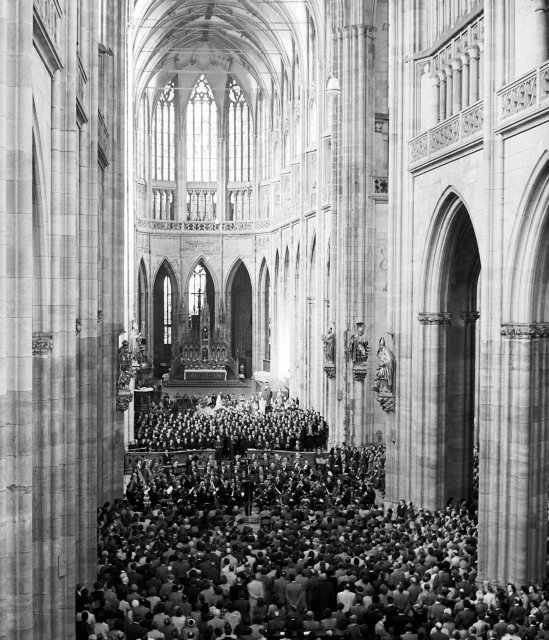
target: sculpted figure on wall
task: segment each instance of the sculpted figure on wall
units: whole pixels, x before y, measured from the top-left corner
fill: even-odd
[[[369,349],[368,342],[364,333],[364,324],[361,322],[356,322],[357,330],[351,337],[349,347],[349,354],[354,366],[359,366],[357,367],[365,366],[367,362]]]
[[[327,333],[321,337],[324,347],[324,355],[326,363],[333,363],[335,358],[335,335],[333,331],[333,327],[330,327]]]

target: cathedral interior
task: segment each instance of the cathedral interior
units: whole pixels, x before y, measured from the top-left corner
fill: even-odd
[[[310,446],[327,453],[343,447],[384,452],[383,489],[376,502],[385,515],[403,500],[430,515],[460,502],[474,505],[474,516],[459,534],[475,540],[474,583],[541,585],[547,580],[549,455],[549,2],[545,0],[19,0],[0,3],[0,257],[0,321],[6,341],[0,344],[0,639],[75,637],[75,586],[84,583],[91,592],[98,572],[98,508],[119,503],[136,471],[130,451],[144,404],[176,392],[221,388],[265,399],[267,389],[296,403],[305,416],[321,416],[327,426],[327,440]]]

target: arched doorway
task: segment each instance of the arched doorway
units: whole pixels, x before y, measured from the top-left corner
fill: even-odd
[[[144,261],[141,259],[138,274],[138,289],[137,312],[138,321],[141,333],[146,336],[148,316],[148,285]],[[145,332],[143,332],[143,328],[145,328]]]
[[[215,287],[211,273],[202,260],[199,260],[195,266],[190,276],[188,284],[188,332],[192,335],[197,336],[200,331],[202,321],[208,325],[210,336],[214,336],[216,306],[215,308]]]
[[[260,272],[259,280],[260,284],[259,288],[260,294],[259,302],[260,318],[260,338],[262,365],[263,371],[270,371],[271,347],[271,327],[270,282],[270,274],[265,260],[263,260]]]
[[[250,377],[253,373],[252,358],[252,341],[253,337],[252,326],[252,288],[250,276],[244,264],[241,261],[232,279],[231,290],[231,340],[232,356],[244,365],[244,373],[246,378]]]
[[[157,273],[154,284],[153,293],[153,337],[154,351],[153,355],[154,375],[158,378],[169,371],[172,359],[172,349],[177,343],[178,336],[177,323],[177,311],[179,298],[176,278],[172,268],[167,261],[164,261]]]
[[[461,199],[453,191],[444,201],[433,224],[424,271],[424,308],[418,316],[422,331],[418,354],[418,396],[420,400],[415,424],[417,447],[417,468],[419,481],[413,489],[417,503],[433,508],[442,508],[450,498],[457,500],[473,498],[478,326],[480,308],[479,283],[481,265],[478,244],[469,212]]]

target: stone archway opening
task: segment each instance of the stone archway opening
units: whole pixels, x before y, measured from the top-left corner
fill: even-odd
[[[444,436],[444,464],[445,498],[473,500],[478,495],[475,485],[478,474],[474,459],[475,443],[479,441],[476,435],[478,359],[478,320],[480,312],[479,283],[481,265],[478,246],[470,215],[462,204],[456,211],[448,238],[445,280],[442,293],[444,299],[441,306],[449,315],[442,348],[444,358],[441,370],[444,400],[445,429]]]
[[[242,262],[238,267],[234,275],[231,287],[231,341],[232,355],[239,363],[244,365],[244,376],[249,379],[253,372],[253,323],[252,288],[250,275]]]
[[[153,356],[154,376],[159,378],[170,370],[173,346],[177,344],[177,318],[178,298],[177,283],[174,273],[165,261],[158,271],[155,280],[153,290],[153,336],[154,351]]]

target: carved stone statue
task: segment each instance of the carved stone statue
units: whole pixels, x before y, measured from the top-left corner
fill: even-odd
[[[123,340],[122,344],[119,349],[119,365],[120,371],[131,371],[132,363],[132,356],[131,352],[129,348],[129,344],[127,340]]]
[[[141,333],[140,333],[137,321],[134,318],[132,321],[132,326],[129,338],[128,348],[130,352],[131,356],[134,361],[139,361],[139,357],[141,344]]]
[[[367,363],[369,349],[368,342],[364,333],[364,324],[361,322],[356,322],[357,330],[351,337],[349,345],[349,354],[354,366],[359,367],[365,366]]]
[[[394,393],[394,387],[395,359],[393,352],[385,345],[385,341],[382,336],[379,341],[377,352],[377,367],[375,381],[372,389],[378,393]]]
[[[333,363],[335,356],[335,335],[333,331],[333,327],[330,327],[328,331],[325,335],[321,336],[321,339],[324,345],[324,351],[325,361],[328,363]]]

